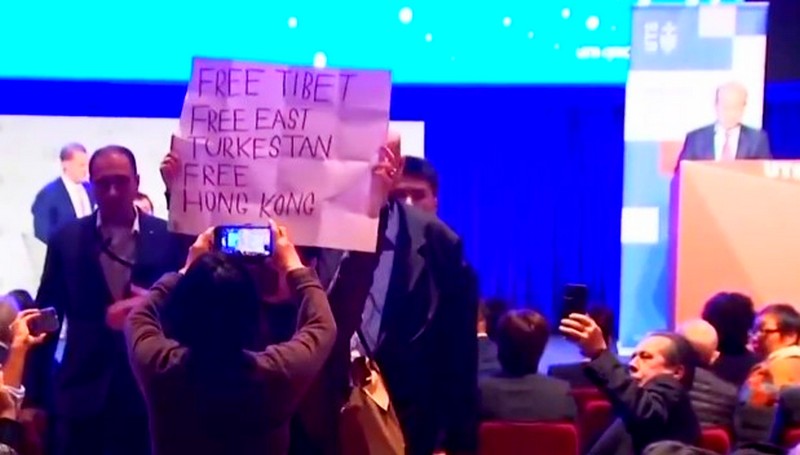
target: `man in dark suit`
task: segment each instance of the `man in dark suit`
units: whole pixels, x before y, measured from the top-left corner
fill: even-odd
[[[60,152],[60,159],[63,172],[62,176],[47,184],[36,196],[31,208],[34,224],[34,233],[37,239],[47,244],[52,235],[72,220],[90,215],[93,210],[95,203],[94,196],[86,179],[88,175],[88,154],[82,145],[74,143],[63,147]]]
[[[89,166],[91,181],[97,197],[98,211],[92,216],[73,221],[53,236],[48,247],[43,275],[37,298],[39,308],[54,307],[60,319],[68,318],[65,353],[55,382],[50,367],[58,341],[58,333],[52,333],[35,355],[37,375],[28,382],[28,406],[47,410],[50,414],[50,425],[55,425],[55,448],[50,453],[61,455],[123,454],[138,455],[149,453],[149,440],[145,407],[131,372],[121,329],[123,321],[135,301],[132,297],[151,285],[165,273],[180,268],[183,255],[174,250],[175,245],[164,221],[138,212],[133,205],[139,182],[135,159],[131,151],[121,146],[107,146],[93,153]]]
[[[688,390],[691,386],[697,361],[695,351],[686,339],[673,333],[659,333],[648,336],[637,346],[628,366],[622,365],[608,349],[601,330],[593,320],[586,315],[573,313],[561,321],[560,331],[578,344],[583,354],[591,359],[587,366],[587,374],[609,400],[617,418],[589,451],[589,455],[640,455],[648,445],[659,441],[672,440],[692,445],[699,443],[700,427],[688,396]]]
[[[513,421],[571,421],[575,419],[577,412],[574,399],[570,394],[570,385],[565,381],[548,377],[538,373],[539,362],[546,347],[550,332],[547,322],[539,313],[531,310],[511,311],[501,318],[497,328],[498,353],[503,372],[494,375],[480,378],[479,382],[480,398],[480,415],[482,420]]]
[[[688,133],[678,160],[678,164],[683,160],[703,160],[726,161],[742,159],[772,159],[769,142],[766,132],[742,124],[743,116],[747,101],[747,90],[742,84],[732,82],[719,87],[716,92],[716,104],[717,120],[714,124],[703,127]]]
[[[698,319],[683,324],[679,331],[692,345],[698,356],[699,364],[695,371],[695,377],[690,393],[692,404],[699,421],[704,426],[712,426],[728,428],[733,428],[733,415],[738,402],[738,392],[737,387],[717,377],[710,369],[714,362],[720,356],[717,349],[718,341],[715,329],[706,321]]]

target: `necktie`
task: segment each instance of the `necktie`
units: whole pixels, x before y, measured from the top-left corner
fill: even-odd
[[[734,146],[732,139],[732,130],[725,130],[725,137],[722,150],[722,161],[732,161],[736,159],[736,149]]]

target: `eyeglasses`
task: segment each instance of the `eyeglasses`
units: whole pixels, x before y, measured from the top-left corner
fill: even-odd
[[[776,328],[756,328],[758,329],[754,329],[750,330],[749,334],[754,337],[757,336],[766,336],[771,334],[780,332],[780,329]]]

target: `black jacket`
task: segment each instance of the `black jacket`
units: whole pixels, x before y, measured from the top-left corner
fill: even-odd
[[[614,355],[607,351],[587,364],[587,375],[592,381],[610,400],[616,419],[589,451],[589,455],[640,455],[648,445],[658,441],[673,440],[692,445],[700,442],[700,427],[690,401],[688,394],[681,383],[673,377],[667,375],[656,377],[643,386],[639,386],[631,377],[627,366],[620,363]]]
[[[695,374],[694,382],[690,394],[691,401],[699,422],[704,426],[718,426],[729,428],[733,427],[733,416],[738,400],[738,392],[736,387],[722,380],[707,369],[697,368]]]

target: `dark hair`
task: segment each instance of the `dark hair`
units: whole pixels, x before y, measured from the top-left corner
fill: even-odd
[[[15,300],[20,310],[25,310],[32,309],[36,308],[36,304],[33,298],[29,292],[25,290],[21,289],[16,289],[9,292],[7,295]]]
[[[505,314],[500,320],[497,327],[497,333],[498,359],[503,370],[508,374],[518,376],[536,373],[550,334],[547,322],[543,316],[535,311],[527,309],[511,311]]]
[[[685,370],[680,382],[687,388],[692,386],[694,379],[696,367],[699,365],[699,358],[697,352],[689,341],[682,335],[672,332],[656,332],[649,335],[652,337],[662,337],[667,339],[671,342],[669,347],[663,354],[667,366],[675,367],[680,366]]]
[[[430,186],[434,196],[438,196],[439,184],[439,177],[437,172],[431,163],[427,159],[409,156],[404,158],[404,164],[402,172],[403,176],[406,176],[419,179],[424,181]]]
[[[182,344],[201,354],[227,353],[251,347],[258,328],[261,301],[255,283],[241,262],[218,252],[211,252],[203,255],[192,264],[178,283],[165,305],[165,317],[168,321],[172,337]]]
[[[778,327],[777,327],[782,335],[795,335],[800,337],[800,314],[791,304],[780,303],[782,304],[772,304],[765,307],[759,312],[759,315],[772,315],[777,319]]]
[[[77,153],[86,153],[86,149],[82,144],[78,143],[70,143],[63,146],[60,150],[59,154],[59,158],[62,162],[71,160],[75,155]]]
[[[749,333],[755,320],[755,312],[753,302],[747,295],[737,293],[720,292],[707,301],[702,312],[702,318],[712,325],[717,332],[719,341],[718,348],[721,354],[734,355],[740,355],[746,353],[749,339]]]
[[[485,311],[483,314],[486,319],[486,328],[487,334],[490,339],[495,340],[497,326],[500,319],[510,308],[509,302],[504,299],[495,297],[496,298],[490,298],[485,300],[481,303]]]
[[[610,345],[611,339],[615,337],[615,319],[614,314],[607,305],[598,303],[590,305],[587,312],[590,318],[595,321],[595,322],[601,330],[605,341]]]
[[[91,175],[96,159],[109,154],[119,154],[125,157],[129,162],[131,166],[133,174],[137,176],[138,172],[137,165],[135,157],[132,151],[124,146],[116,145],[108,145],[95,151],[90,158],[89,163],[89,171]]]

